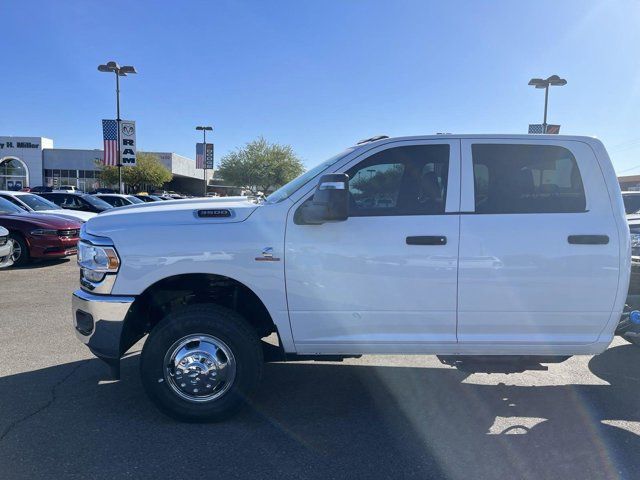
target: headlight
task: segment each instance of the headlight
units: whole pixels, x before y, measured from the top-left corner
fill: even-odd
[[[31,235],[38,236],[58,236],[58,231],[54,229],[35,229],[30,232]]]
[[[640,256],[640,233],[631,233],[631,238],[632,256]]]
[[[90,245],[81,241],[78,244],[78,253],[77,258],[79,266],[85,271],[90,271],[102,273],[117,272],[120,264],[120,261],[114,247],[106,247]]]

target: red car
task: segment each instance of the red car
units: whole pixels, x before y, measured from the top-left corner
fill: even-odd
[[[77,253],[77,245],[81,224],[75,221],[60,217],[26,212],[5,199],[0,198],[0,225],[9,230],[9,242],[13,243],[12,265],[16,266],[24,264],[32,258],[60,258]]]

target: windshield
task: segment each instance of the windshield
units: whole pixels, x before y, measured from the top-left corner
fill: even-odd
[[[350,148],[325,161],[304,173],[275,191],[266,198],[266,203],[278,203],[291,196],[296,191],[332,165],[336,163],[354,150],[354,148]]]
[[[26,213],[21,208],[15,205],[9,201],[3,198],[0,198],[0,214]]]
[[[18,200],[24,203],[30,208],[35,211],[58,210],[61,208],[54,203],[37,195],[30,194],[26,194],[17,196]]]
[[[133,204],[140,204],[145,203],[144,201],[132,195],[129,195],[125,197]]]
[[[88,202],[90,204],[95,207],[103,209],[109,209],[114,208],[110,204],[98,198],[91,195],[85,195],[81,197]]]

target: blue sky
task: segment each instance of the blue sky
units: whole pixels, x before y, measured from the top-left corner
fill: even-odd
[[[525,133],[528,123],[540,123],[543,115],[543,92],[527,86],[530,77],[558,74],[568,79],[568,85],[550,91],[549,123],[562,123],[562,133],[595,135],[604,141],[619,172],[640,174],[640,3],[636,1],[543,1],[528,2],[323,0],[319,1],[224,1],[206,2],[90,1],[38,2],[3,0],[1,10],[0,135],[50,136],[59,148],[101,148],[100,119],[115,117],[114,78],[98,72],[95,66],[112,59],[137,66],[139,73],[122,81],[122,117],[138,122],[138,142],[140,149],[175,152],[194,158],[195,142],[201,139],[192,128],[202,122],[215,125],[216,163],[221,155],[261,135],[272,141],[291,144],[309,167],[362,138],[381,133],[397,135],[443,132],[466,133]]]

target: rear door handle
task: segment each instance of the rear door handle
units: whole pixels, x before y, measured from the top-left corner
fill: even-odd
[[[406,239],[406,245],[446,245],[447,241],[446,236],[407,236]]]
[[[604,245],[609,243],[609,237],[606,235],[569,235],[568,238],[568,244],[585,245]]]

